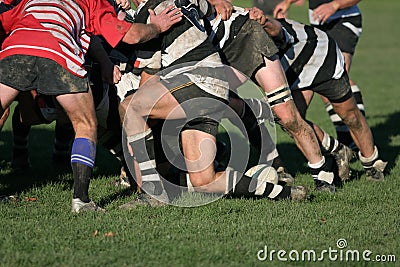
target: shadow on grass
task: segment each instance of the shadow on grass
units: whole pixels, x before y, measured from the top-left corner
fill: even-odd
[[[105,207],[110,204],[119,199],[124,198],[129,196],[133,196],[132,197],[136,195],[136,191],[128,187],[129,188],[123,188],[118,190],[113,193],[109,194],[105,197],[101,198],[97,203],[100,207]]]
[[[388,161],[388,165],[386,169],[388,173],[394,168],[396,160],[399,156],[400,146],[400,127],[398,126],[400,119],[400,112],[396,112],[388,115],[371,116],[368,120],[377,119],[385,119],[384,122],[375,125],[371,128],[374,138],[375,143],[379,149],[380,156],[386,161]],[[307,162],[305,158],[294,143],[285,142],[277,144],[277,148],[286,167],[290,173],[295,173],[308,174],[308,169],[306,163]],[[352,170],[352,180],[358,180],[365,173],[362,171]]]
[[[386,170],[388,172],[394,168],[396,160],[399,156],[400,148],[400,128],[399,124],[400,118],[400,112],[394,112],[394,113],[387,115],[372,116],[371,119],[379,119],[384,118],[385,120],[384,122],[373,126],[371,128],[374,138],[376,144],[379,149],[379,152],[382,158],[386,161],[389,161]]]
[[[18,194],[31,188],[39,188],[51,183],[61,183],[65,184],[65,188],[72,188],[73,184],[72,171],[68,159],[65,163],[59,164],[54,164],[52,160],[52,154],[54,135],[52,128],[48,128],[50,129],[33,127],[29,137],[29,146],[30,160],[32,168],[28,171],[17,173],[12,171],[10,162],[12,157],[12,136],[11,131],[4,131],[0,133],[0,195],[7,195]],[[106,175],[119,175],[120,166],[117,160],[107,151],[98,146],[97,152],[96,165],[92,179]]]

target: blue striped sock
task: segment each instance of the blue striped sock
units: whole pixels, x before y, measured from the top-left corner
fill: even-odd
[[[72,147],[71,158],[71,164],[74,163],[79,163],[87,166],[91,168],[95,167],[94,166],[96,154],[96,144],[90,140],[86,138],[76,138],[73,143]]]

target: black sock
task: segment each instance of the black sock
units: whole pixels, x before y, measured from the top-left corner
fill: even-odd
[[[25,159],[27,160],[29,155],[28,152],[28,144],[29,134],[31,127],[30,125],[25,124],[20,121],[20,118],[19,105],[17,105],[14,111],[12,118],[13,140],[13,159],[19,158],[21,159]]]
[[[86,165],[74,162],[71,164],[74,177],[74,189],[73,198],[78,198],[82,201],[84,202],[88,202],[90,201],[88,193],[89,186],[90,182],[90,178],[92,174],[92,168]]]

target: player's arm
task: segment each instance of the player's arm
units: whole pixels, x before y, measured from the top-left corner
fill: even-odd
[[[288,11],[292,3],[301,4],[305,1],[302,0],[283,0],[283,1],[277,4],[274,10],[273,15],[276,18],[287,18],[288,14]]]
[[[362,1],[360,0],[335,0],[329,3],[337,10],[347,8],[355,5]]]
[[[234,8],[230,0],[206,0],[214,7],[216,14],[220,15],[222,20],[228,20],[231,16],[233,12]]]
[[[350,7],[355,5],[359,3],[361,0],[333,0],[333,1],[319,5],[318,7],[313,10],[313,14],[312,15],[314,20],[322,23],[326,22],[328,18],[337,12],[338,10]]]
[[[145,42],[150,40],[156,37],[161,33],[166,31],[178,22],[182,20],[182,13],[175,6],[171,5],[158,14],[155,14],[154,10],[149,10],[150,16],[150,23],[148,24],[134,23],[129,29],[122,39],[122,41],[131,44],[136,44]]]
[[[118,83],[122,75],[117,66],[115,66],[109,57],[105,49],[101,40],[98,36],[92,36],[91,39],[87,54],[95,61],[99,64],[102,78],[103,81],[109,84],[113,84]]]
[[[249,18],[256,21],[261,25],[265,25],[264,24],[267,18],[261,9],[260,9],[256,7],[253,7],[249,8],[245,8],[245,11],[247,11],[249,15]]]
[[[246,9],[249,13],[249,18],[258,22],[263,27],[266,32],[273,40],[276,46],[280,49],[284,48],[286,45],[286,37],[281,24],[279,21],[269,16],[264,14],[262,10],[256,7],[251,7],[253,8],[246,8]]]
[[[264,14],[262,10],[256,7],[251,7],[253,8],[246,8],[245,10],[249,12],[249,18],[258,22],[265,29],[269,36],[273,37],[277,37],[281,35],[282,29],[281,23],[278,21],[269,16]]]

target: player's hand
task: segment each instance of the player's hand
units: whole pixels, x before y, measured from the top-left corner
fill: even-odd
[[[233,5],[232,4],[229,0],[212,0],[214,1],[209,1],[214,7],[217,14],[220,15],[222,20],[228,20],[231,16],[234,9]]]
[[[114,65],[113,72],[113,83],[116,84],[121,80],[122,74],[118,66]]]
[[[267,20],[267,19],[264,14],[262,10],[256,7],[251,7],[253,8],[244,8],[246,9],[244,10],[249,12],[249,18],[256,21],[261,25],[264,25]]]
[[[287,18],[288,16],[288,11],[290,7],[291,3],[287,1],[283,1],[279,3],[278,3],[275,8],[273,12],[273,16],[276,18]]]
[[[314,20],[319,22],[321,24],[325,23],[330,16],[331,16],[338,10],[339,6],[333,1],[328,3],[322,4],[315,9],[314,10],[312,15]]]
[[[122,8],[123,10],[127,10],[131,9],[130,1],[128,0],[115,0],[116,4]]]
[[[274,37],[279,36],[282,30],[282,26],[280,22],[270,17],[266,16],[266,21],[263,26],[264,30],[266,31],[269,36]]]
[[[180,9],[175,7],[174,5],[170,5],[160,13],[158,14],[155,13],[154,10],[150,9],[148,10],[150,15],[150,23],[155,25],[158,28],[160,33],[167,31],[170,28],[175,24],[181,21],[183,15],[180,11]]]

